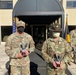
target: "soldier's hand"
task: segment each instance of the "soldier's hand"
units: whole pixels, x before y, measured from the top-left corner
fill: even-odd
[[[22,53],[23,56],[28,56],[29,54],[28,50],[23,50]]]
[[[28,54],[29,56],[29,54],[28,50],[25,50],[26,57]]]
[[[55,68],[56,68],[56,64],[54,60],[52,63]]]
[[[19,58],[23,58],[23,56],[20,52],[17,57]]]
[[[53,65],[55,68],[60,68],[61,66],[61,62],[59,61],[55,62],[54,60]]]
[[[61,69],[65,69],[66,65],[65,63],[61,61],[60,68]]]

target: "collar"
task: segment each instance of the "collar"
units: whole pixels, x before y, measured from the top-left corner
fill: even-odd
[[[21,34],[20,35],[17,31],[15,35],[16,35],[16,36],[21,38],[25,37],[25,33],[24,32]]]
[[[52,42],[55,42],[55,39],[53,38],[48,39]],[[58,37],[60,38],[56,41],[61,42],[62,41],[61,37]]]

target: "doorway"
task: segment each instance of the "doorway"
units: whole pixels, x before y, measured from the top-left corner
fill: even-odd
[[[27,25],[25,29],[25,32],[31,35],[32,36],[35,43],[35,45],[37,49],[41,49],[43,43],[46,39],[47,34],[46,33],[46,25]]]
[[[35,42],[35,45],[37,49],[41,49],[43,43],[46,38],[46,26],[33,26],[33,38]]]

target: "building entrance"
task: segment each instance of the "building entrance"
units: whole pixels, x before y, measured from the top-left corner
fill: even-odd
[[[35,42],[36,48],[39,48],[37,49],[41,48],[43,43],[46,38],[46,26],[33,26],[33,38]]]
[[[46,26],[42,26],[38,25],[39,26],[35,25],[28,25],[27,27],[26,25],[25,32],[26,32],[32,36],[35,42],[35,46],[38,48],[40,48],[45,40],[46,38]]]

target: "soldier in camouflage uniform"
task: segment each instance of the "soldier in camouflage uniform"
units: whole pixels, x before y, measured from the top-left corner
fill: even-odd
[[[73,57],[75,65],[76,63],[76,27],[75,29],[70,31],[71,42],[71,46],[72,46],[74,52],[73,53]]]
[[[69,55],[71,50],[72,50],[71,46],[68,44],[66,40],[61,37],[60,38],[60,34],[62,30],[59,24],[56,23],[50,27],[50,31],[52,32],[53,37],[49,37],[48,40],[47,38],[43,44],[42,49],[42,56],[45,61],[47,64],[47,75],[67,75],[65,72],[66,66],[67,68],[67,63],[69,62],[69,58],[68,55]]]
[[[34,43],[32,36],[24,32],[25,27],[25,23],[22,21],[18,21],[16,25],[17,29],[17,32],[14,33],[10,35],[7,39],[5,46],[5,50],[6,54],[10,57],[10,63],[11,67],[10,68],[11,72],[10,75],[30,75],[30,63],[29,54],[34,51],[35,48]]]

